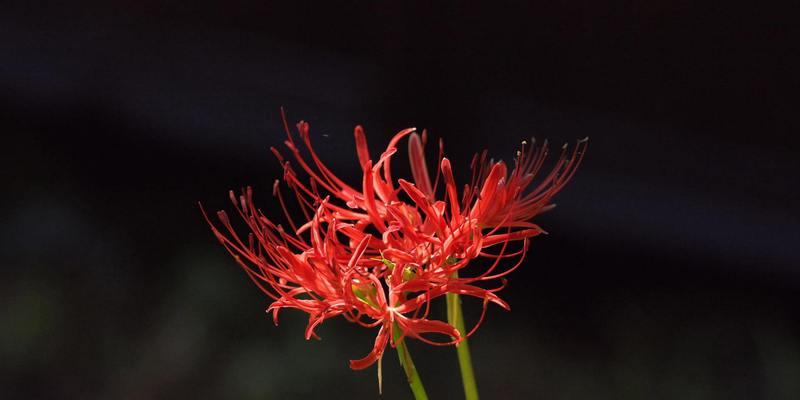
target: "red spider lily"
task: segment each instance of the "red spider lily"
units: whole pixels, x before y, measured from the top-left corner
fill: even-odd
[[[471,335],[481,323],[489,301],[508,309],[508,305],[495,294],[504,284],[491,289],[480,287],[479,283],[504,277],[519,266],[526,255],[530,238],[544,232],[530,219],[552,207],[550,200],[572,177],[585,152],[586,140],[581,140],[571,154],[564,149],[554,169],[529,190],[547,155],[547,146],[522,148],[517,154],[513,170],[509,174],[503,162],[487,161],[485,152],[472,161],[473,178],[459,197],[449,159],[444,158],[441,141],[435,182],[430,181],[423,150],[427,136],[425,130],[420,137],[413,128],[397,132],[376,162],[370,157],[363,129],[359,125],[354,130],[358,156],[363,173],[361,189],[355,189],[334,175],[312,148],[308,123],[297,123],[298,134],[311,160],[304,157],[284,118],[287,139],[285,143],[297,164],[308,176],[307,183],[300,179],[289,161],[276,148],[272,150],[284,167],[284,181],[293,191],[306,222],[298,226],[288,210],[277,180],[273,188],[292,230],[288,232],[262,214],[253,204],[252,189],[246,188],[238,198],[231,192],[231,200],[250,231],[246,242],[239,237],[224,210],[217,213],[224,231],[206,217],[215,235],[260,289],[274,300],[269,309],[277,325],[279,309],[294,308],[310,314],[305,339],[315,336],[314,329],[327,318],[341,315],[350,321],[366,327],[380,327],[372,351],[363,359],[351,361],[351,369],[367,368],[380,358],[387,344],[396,345],[392,332],[399,329],[399,340],[406,336],[434,345],[453,345],[465,338],[450,324],[429,318],[431,301],[448,293],[456,293],[483,299],[483,312],[480,319],[466,336]],[[413,183],[399,179],[396,187],[392,178],[391,161],[400,140],[407,136]],[[489,267],[471,276],[458,277],[477,257],[491,260]],[[444,200],[435,200],[439,180],[444,184]],[[511,267],[496,271],[501,262],[517,257]],[[440,334],[450,337],[445,341],[432,341],[427,334]],[[517,250],[510,251],[511,242],[522,242]],[[492,247],[500,249],[494,254],[489,252]]]

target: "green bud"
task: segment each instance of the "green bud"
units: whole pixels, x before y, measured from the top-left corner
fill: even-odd
[[[417,274],[416,272],[416,268],[412,266],[407,266],[403,269],[402,273],[402,277],[404,281],[409,281],[415,278]]]
[[[381,253],[381,257],[379,258],[374,258],[373,260],[381,261],[389,270],[389,271],[393,271],[396,265],[397,264],[388,259],[383,256],[382,251]]]
[[[391,271],[395,268],[396,264],[393,262],[385,258],[382,258],[381,261],[383,264],[387,266],[387,268]]]
[[[353,293],[359,300],[368,305],[372,307],[377,309],[379,308],[376,300],[377,290],[373,284],[368,283],[353,282],[351,285],[351,289]]]

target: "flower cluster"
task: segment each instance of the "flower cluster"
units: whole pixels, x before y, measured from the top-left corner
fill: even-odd
[[[537,179],[548,153],[547,142],[540,146],[523,142],[510,172],[504,161],[487,160],[485,151],[471,160],[472,180],[459,192],[449,159],[444,158],[441,139],[435,178],[432,183],[423,151],[428,136],[411,128],[398,132],[375,162],[370,156],[363,128],[355,127],[355,141],[363,178],[359,188],[348,185],[331,172],[313,149],[307,122],[297,123],[297,137],[292,134],[284,117],[287,148],[298,169],[276,148],[271,149],[283,166],[283,182],[293,193],[304,222],[298,226],[282,194],[280,182],[276,180],[272,191],[283,208],[290,230],[272,221],[254,206],[252,189],[248,187],[238,195],[230,191],[231,201],[250,231],[245,239],[237,233],[225,211],[218,211],[216,224],[203,212],[215,235],[258,287],[273,300],[268,309],[277,324],[280,309],[295,308],[310,315],[304,337],[316,337],[315,328],[326,319],[339,315],[366,328],[379,328],[372,351],[365,358],[350,361],[351,369],[364,369],[379,360],[387,344],[393,345],[406,336],[434,345],[455,345],[478,328],[490,301],[508,310],[509,306],[496,293],[505,286],[504,277],[523,263],[531,238],[545,232],[530,219],[552,207],[551,198],[572,178],[585,152],[586,140],[581,140],[570,153],[565,145],[557,162],[545,176]],[[460,332],[453,326],[430,315],[432,301],[451,292],[483,300],[482,316],[469,332]],[[413,182],[392,178],[391,161],[402,139],[407,139]],[[474,264],[477,259],[489,260]]]

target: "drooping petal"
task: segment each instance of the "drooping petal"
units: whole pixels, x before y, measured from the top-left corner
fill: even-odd
[[[391,329],[386,327],[386,325],[382,325],[377,336],[376,337],[373,349],[366,357],[356,360],[350,360],[350,368],[354,370],[359,370],[367,368],[376,362],[382,355],[389,339],[389,333]]]
[[[461,335],[456,328],[449,324],[441,321],[425,319],[398,317],[397,322],[403,333],[402,335],[414,338],[433,345],[450,345],[458,343],[461,339]],[[451,338],[452,339],[441,342],[434,341],[423,336],[423,334],[433,334],[440,334]]]

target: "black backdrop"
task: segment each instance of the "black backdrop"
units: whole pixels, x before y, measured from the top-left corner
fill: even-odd
[[[415,125],[444,140],[446,152],[463,179],[472,152],[486,148],[494,158],[511,157],[521,140],[534,135],[559,144],[589,135],[591,148],[577,177],[557,199],[559,208],[538,220],[551,235],[535,239],[528,263],[513,274],[503,296],[513,305],[510,314],[493,307],[471,345],[484,398],[593,399],[793,399],[800,396],[800,329],[794,305],[799,297],[797,186],[796,20],[780,7],[685,2],[535,3],[477,8],[451,1],[411,5],[358,1],[334,5],[231,1],[224,4],[163,2],[92,2],[59,6],[4,5],[0,17],[0,117],[2,133],[2,268],[0,286],[0,394],[4,398],[378,398],[374,369],[351,372],[346,361],[367,354],[374,333],[337,320],[319,328],[323,341],[303,341],[304,315],[287,312],[278,328],[263,314],[268,302],[220,248],[199,216],[197,200],[213,208],[227,207],[227,190],[253,184],[262,209],[276,211],[270,185],[281,171],[267,148],[282,144],[278,106],[286,106],[291,121],[310,120],[318,151],[343,178],[359,179],[351,127],[364,124],[374,155],[396,130]],[[461,395],[454,351],[411,344],[432,398],[457,398]],[[384,361],[385,399],[409,398],[401,372],[391,357]],[[476,318],[475,303],[466,318]]]

